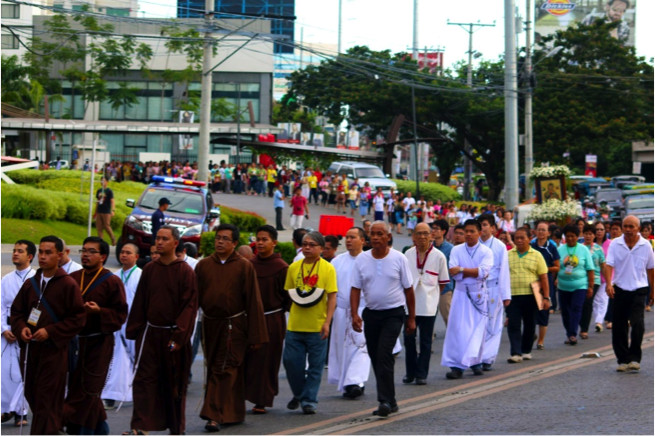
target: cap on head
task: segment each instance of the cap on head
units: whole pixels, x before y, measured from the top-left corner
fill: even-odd
[[[161,197],[159,201],[159,205],[161,206],[165,204],[167,204],[169,205],[173,203],[167,198],[165,197]]]

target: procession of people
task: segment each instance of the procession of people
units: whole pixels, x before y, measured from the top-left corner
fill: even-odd
[[[603,296],[612,301],[610,317],[613,321],[612,340],[619,372],[637,372],[640,368],[645,306],[653,303],[653,248],[639,232],[640,221],[632,216],[611,224],[624,232],[595,242],[595,227],[583,228],[585,239],[579,242],[580,230],[575,224],[560,229],[539,221],[534,232],[525,226],[513,230],[507,243],[500,240],[503,214],[487,210],[474,217],[469,210],[449,225],[449,213],[424,214],[412,228],[412,245],[399,252],[390,244],[397,224],[376,209],[374,220],[345,232],[345,252],[334,256],[340,239],[301,228],[297,221],[297,258],[289,266],[275,250],[280,222],[257,228],[253,256],[238,251],[240,228],[224,223],[215,230],[214,253],[198,262],[179,248],[180,234],[175,226],[163,225],[158,229],[153,248],[157,258],[138,268],[139,248],[132,244],[121,246],[119,271],[111,272],[104,268],[111,247],[99,237],[88,237],[81,248],[81,268],[73,268],[63,239],[47,235],[37,245],[27,240],[16,241],[12,258],[16,269],[2,279],[2,418],[26,426],[30,409],[32,434],[110,434],[105,410],[132,403],[132,418],[123,434],[145,434],[150,431],[185,432],[186,400],[192,362],[192,337],[199,336],[207,372],[200,416],[208,433],[247,420],[246,400],[252,403],[252,414],[267,414],[279,392],[279,370],[283,366],[292,396],[284,399],[287,408],[309,415],[317,413],[325,363],[328,383],[348,401],[364,397],[372,368],[377,396],[376,416],[383,419],[400,410],[395,393],[395,363],[400,337],[405,347],[403,384],[429,385],[431,353],[439,346],[446,379],[461,379],[470,368],[476,377],[494,369],[505,325],[511,348],[507,361],[514,364],[533,359],[533,349],[542,350],[552,303],[557,295],[569,347],[586,338],[590,321],[602,319],[609,305],[595,302]],[[447,327],[443,344],[436,343],[433,329],[439,312]],[[408,192],[404,202],[409,211],[417,204]],[[564,232],[559,242],[550,236]],[[36,256],[38,271],[30,266]],[[598,292],[602,278],[605,295]]]

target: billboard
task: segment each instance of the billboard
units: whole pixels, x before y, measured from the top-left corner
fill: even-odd
[[[434,74],[438,71],[442,69],[443,65],[443,52],[417,52],[417,58],[418,69],[421,70],[427,67],[430,74]],[[427,66],[426,63],[426,57],[427,59]]]
[[[179,150],[193,150],[193,137],[189,134],[179,134]],[[179,117],[178,122],[183,123],[194,123],[195,114],[194,112],[186,111],[179,111]]]
[[[598,20],[603,20],[609,22],[619,22],[618,27],[612,31],[612,35],[628,46],[634,46],[635,34],[636,0],[536,0],[535,5],[535,41],[539,41],[540,37],[552,34],[558,30],[563,30],[572,25],[579,23],[589,25]]]

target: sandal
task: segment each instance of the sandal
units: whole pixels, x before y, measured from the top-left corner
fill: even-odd
[[[208,432],[216,432],[220,431],[220,429],[219,425],[216,421],[210,420],[209,420],[205,426],[205,430]]]
[[[581,332],[580,334],[580,338],[584,340],[587,339],[588,339],[588,333],[586,332]]]
[[[565,344],[569,345],[573,345],[572,346],[577,344],[577,339],[576,341],[575,337],[570,337],[566,342],[565,340]]]
[[[267,410],[265,408],[265,406],[255,405],[252,409],[253,414],[266,414],[267,412]]]
[[[8,412],[6,413],[2,413],[1,418],[1,422],[4,423],[7,421],[8,421],[16,414],[13,412]]]
[[[23,418],[19,417],[16,419],[14,424],[16,428],[17,427],[27,426],[28,425],[28,421],[26,416],[21,417]]]
[[[544,344],[537,344],[537,347],[536,345],[537,350],[543,350],[545,349]]]
[[[128,431],[122,433],[122,435],[147,435],[148,433],[142,430],[136,429],[132,429]]]

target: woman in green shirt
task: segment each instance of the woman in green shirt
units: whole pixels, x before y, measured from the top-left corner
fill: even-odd
[[[601,281],[601,276],[603,276],[605,267],[605,256],[601,246],[595,243],[595,225],[585,224],[583,230],[584,246],[587,247],[591,255],[594,268],[594,285],[592,298],[586,298],[583,306],[580,324],[580,339],[588,339],[588,329],[590,324],[593,308],[593,301],[598,291]]]
[[[569,224],[563,228],[566,243],[558,248],[562,265],[558,274],[558,291],[563,323],[566,331],[567,339],[566,344],[577,345],[577,333],[581,318],[583,305],[586,299],[592,299],[594,287],[594,267],[592,258],[588,248],[577,242],[581,230],[574,224]]]

